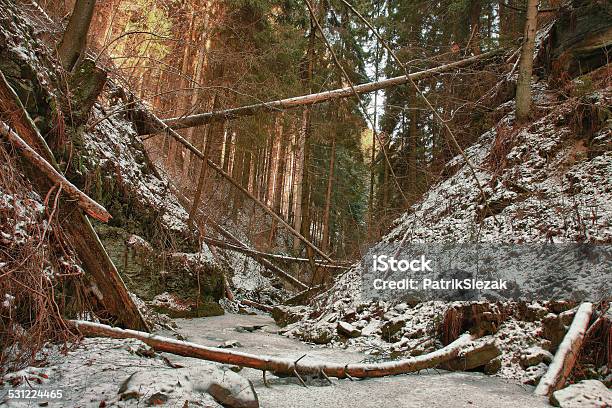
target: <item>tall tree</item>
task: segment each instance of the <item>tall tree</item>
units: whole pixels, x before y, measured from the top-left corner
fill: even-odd
[[[519,122],[526,121],[530,116],[532,100],[531,91],[531,82],[536,31],[537,25],[538,0],[528,0],[527,7],[527,15],[524,32],[524,36],[519,65],[519,69],[516,93],[516,117]]]
[[[71,71],[82,56],[86,48],[87,42],[87,37],[95,6],[96,0],[76,0],[74,7],[67,26],[60,42],[57,48],[57,54],[64,69]]]

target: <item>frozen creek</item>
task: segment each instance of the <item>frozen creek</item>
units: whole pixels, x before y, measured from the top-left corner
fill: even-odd
[[[546,400],[532,395],[533,387],[475,373],[451,372],[434,370],[414,374],[356,381],[332,379],[333,385],[317,380],[310,381],[308,388],[303,388],[296,378],[278,378],[268,373],[267,378],[269,387],[265,387],[260,370],[244,369],[239,373],[252,381],[262,408],[321,407],[345,408],[370,407],[414,408],[419,407],[477,407],[482,408],[505,407],[548,407]],[[276,334],[278,328],[269,316],[226,315],[222,316],[197,319],[177,319],[178,331],[189,341],[209,346],[216,346],[227,341],[237,341],[242,345],[235,350],[252,353],[299,358],[307,353],[303,360],[310,359],[349,363],[358,362],[365,358],[363,354],[341,349],[320,348]],[[197,360],[168,355],[173,360],[185,365],[198,364]],[[254,328],[264,326],[251,332],[240,327]]]

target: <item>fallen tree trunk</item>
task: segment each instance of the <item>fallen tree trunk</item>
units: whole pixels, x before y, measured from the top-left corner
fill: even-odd
[[[70,321],[74,328],[79,331],[82,335],[92,337],[107,337],[121,339],[133,338],[141,340],[156,350],[185,356],[272,372],[278,375],[318,375],[323,374],[328,377],[345,378],[364,378],[381,377],[408,373],[435,367],[456,358],[473,343],[476,338],[468,333],[464,334],[452,343],[434,352],[403,360],[368,364],[363,363],[347,364],[298,360],[257,355],[224,349],[203,346],[193,343],[173,339],[147,333],[116,328],[101,324],[83,321]]]
[[[0,134],[6,137],[11,144],[22,153],[25,158],[54,184],[60,184],[62,188],[71,198],[75,200],[79,207],[84,210],[87,214],[102,222],[106,222],[112,217],[105,208],[81,191],[69,181],[39,154],[34,150],[16,133],[4,122],[0,120]]]
[[[239,302],[242,304],[268,313],[272,313],[273,309],[273,307],[245,299],[244,299]]]
[[[549,396],[555,391],[563,387],[578,357],[591,316],[593,309],[592,303],[584,302],[578,309],[570,327],[559,347],[547,371],[540,381],[535,390],[535,394],[543,396]]]
[[[276,111],[294,108],[307,105],[317,104],[336,99],[352,97],[355,93],[360,94],[369,93],[395,86],[401,85],[442,73],[467,66],[499,54],[502,50],[495,50],[489,52],[433,68],[409,74],[354,86],[354,88],[348,87],[312,94],[256,104],[218,111],[197,114],[164,120],[165,124],[173,129],[180,129],[198,126],[218,121],[235,119],[239,117],[250,116],[263,111]],[[165,129],[162,127],[153,125],[139,130],[140,134],[155,133]]]
[[[218,247],[259,257],[273,259],[281,261],[292,262],[310,263],[310,259],[306,258],[292,257],[283,255],[267,253],[248,248],[237,246],[221,240],[207,237],[202,237],[203,241],[210,245]],[[346,266],[326,263],[320,260],[315,260],[315,266],[330,269],[350,269]]]
[[[148,112],[148,120],[153,122],[164,129],[172,137],[219,174],[250,199],[274,219],[275,219],[306,245],[329,262],[331,263],[335,262],[327,255],[295,229],[280,216],[252,194],[214,162],[206,157],[203,153],[196,148],[188,141],[175,131],[167,126],[162,120],[158,118],[150,112]]]
[[[126,289],[125,285],[116,268],[100,241],[89,220],[75,203],[69,200],[63,200],[57,214],[85,270],[102,295],[98,300],[111,319],[124,326],[141,330],[149,330],[149,327]],[[4,121],[21,136],[26,143],[49,163],[57,169],[57,164],[50,149],[32,121],[17,95],[0,72],[0,110],[3,114]],[[33,184],[39,192],[45,192],[54,186],[47,177],[42,177],[32,169],[26,169]]]

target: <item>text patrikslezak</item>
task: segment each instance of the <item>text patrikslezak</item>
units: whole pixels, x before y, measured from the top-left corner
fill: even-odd
[[[373,284],[375,290],[460,290],[464,289],[469,290],[507,290],[507,281],[502,279],[492,280],[483,280],[474,278],[458,279],[433,279],[429,278],[417,279],[409,278],[393,280],[386,280],[380,279],[374,279]],[[432,260],[423,255],[418,258],[409,260],[403,259],[399,259],[385,255],[375,255],[373,258],[373,270],[380,272],[391,271],[398,272],[433,272]]]

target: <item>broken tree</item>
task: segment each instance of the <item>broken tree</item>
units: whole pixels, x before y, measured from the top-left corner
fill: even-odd
[[[57,215],[61,221],[82,263],[83,267],[91,280],[101,294],[97,299],[107,313],[110,320],[127,327],[143,330],[149,330],[148,326],[127,290],[123,281],[94,230],[89,220],[83,213],[75,201],[63,199],[59,207]],[[57,170],[57,164],[51,151],[26,111],[18,97],[6,80],[4,76],[0,71],[0,110],[4,122],[19,135],[25,143],[43,159]],[[47,176],[32,168],[26,168],[29,177],[36,189],[44,194],[55,185]]]
[[[563,387],[577,360],[592,313],[593,309],[593,304],[587,302],[580,305],[569,329],[558,349],[546,373],[541,379],[535,390],[536,395],[549,396],[555,391]]]

